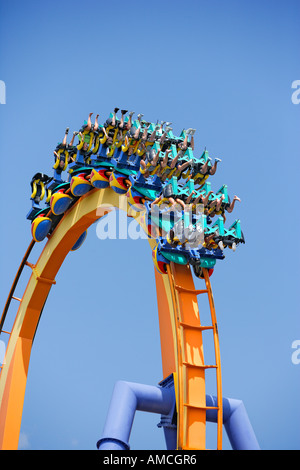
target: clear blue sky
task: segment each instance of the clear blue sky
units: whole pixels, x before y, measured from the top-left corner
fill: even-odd
[[[30,207],[30,178],[39,171],[51,174],[53,150],[67,128],[78,130],[89,112],[99,113],[103,121],[115,106],[144,113],[146,119],[172,121],[175,134],[188,127],[196,128],[196,154],[206,146],[211,156],[222,158],[218,172],[211,180],[213,190],[227,183],[230,196],[239,195],[242,200],[226,224],[240,217],[246,243],[217,264],[212,280],[219,326],[224,396],[243,400],[261,447],[265,449],[300,449],[299,365],[292,363],[292,342],[300,339],[299,310],[299,140],[300,106],[291,103],[292,81],[300,79],[299,46],[300,2],[291,0],[208,0],[132,2],[91,2],[88,6],[78,1],[9,1],[0,1],[0,79],[6,82],[6,105],[0,105],[1,199],[1,272],[0,299],[3,306],[16,271],[31,238],[29,221],[25,219]],[[44,310],[33,347],[24,406],[20,449],[94,449],[102,431],[114,383],[120,379],[155,385],[162,379],[159,335],[153,266],[147,242],[142,240],[99,240],[93,225],[82,248],[68,256],[59,273]],[[163,431],[156,427],[160,416],[137,413],[130,441],[133,449],[164,449]]]

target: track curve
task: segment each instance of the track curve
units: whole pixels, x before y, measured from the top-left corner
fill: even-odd
[[[22,412],[32,345],[41,313],[57,274],[64,260],[82,233],[98,219],[114,207],[119,207],[120,198],[127,198],[114,192],[110,187],[106,189],[94,189],[80,198],[76,204],[66,213],[45,245],[35,265],[28,264],[26,254],[20,266],[26,263],[31,267],[32,272],[17,312],[7,347],[5,360],[0,377],[0,449],[17,449],[22,416]],[[205,449],[205,416],[206,412],[205,399],[205,368],[203,352],[202,333],[206,328],[201,326],[197,299],[199,291],[195,291],[192,274],[189,267],[170,263],[167,276],[159,273],[155,270],[160,330],[163,373],[165,377],[174,373],[176,394],[178,423],[178,449]],[[210,303],[212,299],[209,277],[205,269],[206,290],[202,293],[209,293]],[[217,362],[219,403],[222,402],[220,379],[220,363]],[[221,448],[221,425],[219,422],[218,441],[218,448]],[[151,249],[155,247],[155,239],[148,238]],[[218,341],[214,339],[218,357],[219,351]],[[193,351],[193,358],[188,357],[188,351]],[[137,213],[137,222],[142,214]],[[12,288],[9,298],[14,293]],[[216,326],[215,317],[212,324]],[[215,311],[211,304],[211,311]]]

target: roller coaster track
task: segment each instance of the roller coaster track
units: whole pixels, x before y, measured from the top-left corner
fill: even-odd
[[[213,298],[208,271],[203,268],[205,288],[196,291],[190,266],[171,263],[167,267],[167,275],[155,271],[163,372],[164,378],[174,373],[177,414],[177,449],[206,449],[206,432],[205,373],[207,369],[216,369],[218,403],[217,448],[222,449],[222,393],[220,356],[217,324]],[[41,314],[51,288],[56,283],[55,278],[64,260],[80,236],[93,223],[114,207],[120,207],[119,198],[126,198],[126,195],[119,195],[110,188],[93,189],[81,197],[76,202],[63,216],[44,246],[36,263],[32,264],[28,260],[35,242],[31,241],[19,268],[8,297],[1,319],[1,334],[10,334],[5,358],[0,374],[0,449],[18,449],[18,444],[31,350]],[[208,330],[212,330],[213,334],[216,364],[205,364],[202,336]],[[208,325],[201,325],[197,295],[207,295],[209,301],[212,323]],[[31,268],[31,274],[22,298],[15,297],[14,293],[25,266]],[[13,326],[10,332],[5,330],[5,322],[12,298],[19,302],[19,307],[15,317]],[[155,245],[155,240],[149,237],[149,243],[152,251]]]

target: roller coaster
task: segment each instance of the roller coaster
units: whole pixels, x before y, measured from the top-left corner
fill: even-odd
[[[134,121],[133,113],[122,109],[120,118],[116,107],[102,125],[98,123],[99,114],[93,123],[90,114],[78,132],[73,133],[70,143],[67,142],[69,131],[67,127],[63,140],[54,149],[53,177],[43,173],[35,173],[31,181],[31,207],[26,217],[30,221],[32,238],[15,277],[1,316],[0,327],[1,335],[9,335],[5,357],[0,374],[0,449],[17,449],[31,350],[41,314],[58,271],[69,252],[79,249],[86,238],[88,227],[113,210],[121,208],[142,227],[148,239],[153,260],[157,295],[163,376],[161,383],[152,389],[138,388],[136,384],[118,384],[117,389],[124,388],[121,397],[125,397],[124,386],[136,391],[135,409],[160,413],[168,449],[206,449],[206,423],[209,418],[217,423],[217,449],[222,449],[222,431],[226,413],[230,415],[228,402],[222,395],[221,366],[217,321],[210,279],[217,261],[224,260],[226,251],[235,251],[238,245],[245,243],[240,221],[236,220],[229,228],[225,228],[226,212],[231,213],[239,197],[230,198],[226,184],[214,193],[208,179],[215,174],[220,160],[216,158],[213,164],[206,147],[199,158],[195,156],[194,141],[195,128],[184,130],[176,137],[169,122],[146,122],[140,113]],[[129,431],[121,422],[118,430],[110,430],[108,418],[103,435],[96,445],[100,449],[129,449]],[[207,364],[204,357],[203,338],[207,331],[212,331],[215,364]],[[210,324],[201,324],[197,296],[207,296],[211,318]],[[217,395],[213,397],[206,394],[206,374],[209,369],[216,374]],[[30,270],[30,277],[21,299],[15,296],[15,290],[26,267]],[[10,332],[5,328],[12,301],[18,302],[19,306]],[[41,243],[42,249],[36,262],[29,262],[33,247]],[[202,280],[203,288],[195,289],[194,276]],[[233,448],[244,447],[249,444],[235,444],[236,438],[232,438]],[[145,396],[140,400],[140,393],[151,394],[148,405]],[[257,447],[254,435],[249,446]],[[123,412],[129,414],[127,401]],[[248,422],[247,436],[251,427]],[[227,432],[230,427],[227,419]]]

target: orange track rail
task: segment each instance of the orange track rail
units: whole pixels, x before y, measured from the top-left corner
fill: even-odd
[[[163,373],[164,377],[174,373],[178,423],[178,449],[205,449],[206,406],[205,399],[205,370],[210,367],[216,368],[217,376],[218,410],[218,430],[217,449],[222,448],[222,399],[220,357],[217,326],[213,298],[208,273],[204,270],[206,289],[199,291],[195,290],[192,274],[189,267],[171,263],[166,276],[155,271],[161,343]],[[36,264],[30,264],[27,260],[33,246],[31,242],[18,271],[9,295],[1,320],[2,331],[9,305],[24,265],[28,264],[33,270],[20,303],[7,347],[5,362],[0,372],[0,449],[17,449],[22,416],[23,405],[32,345],[42,310],[59,269],[67,255],[81,234],[94,222],[113,207],[120,207],[120,197],[111,188],[103,190],[94,189],[80,199],[65,215],[44,247]],[[216,365],[206,365],[204,361],[202,334],[207,329],[212,329],[214,334]],[[208,294],[212,320],[212,326],[201,326],[197,299],[198,294]],[[155,247],[155,240],[149,239],[150,247]],[[124,202],[126,208],[126,196],[121,196]]]

